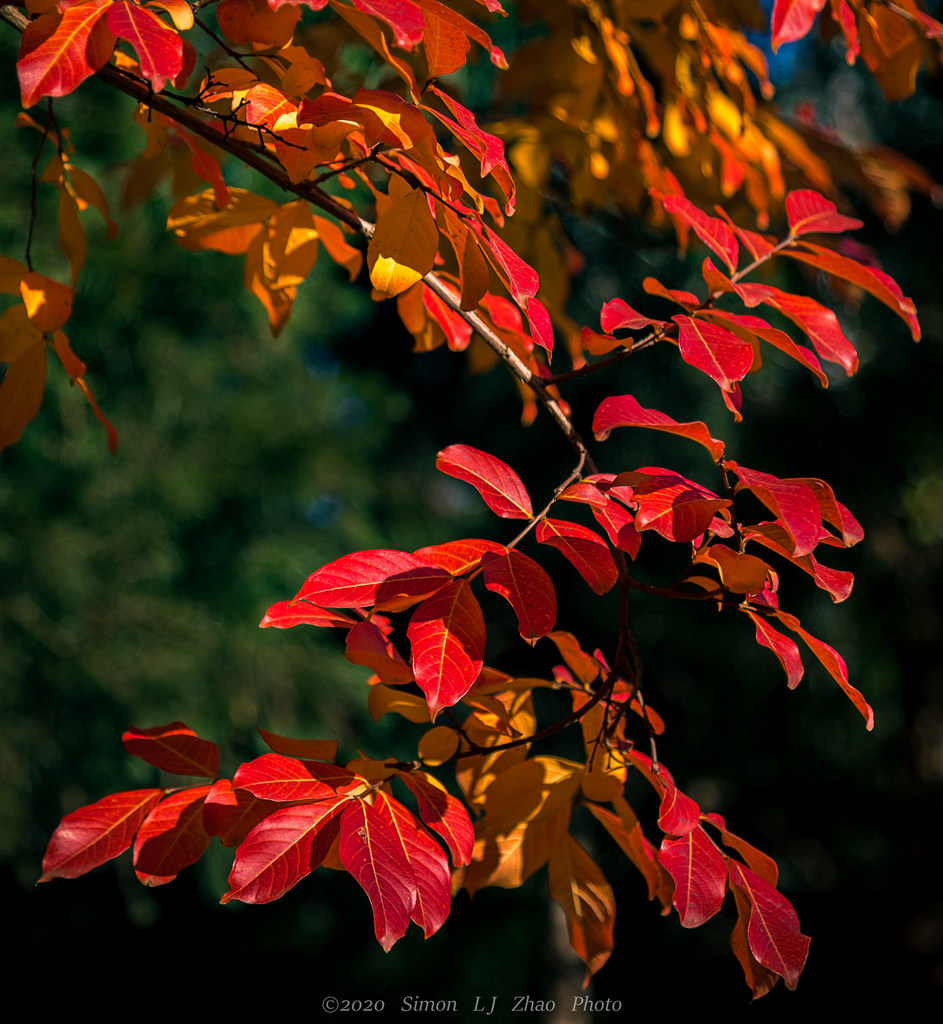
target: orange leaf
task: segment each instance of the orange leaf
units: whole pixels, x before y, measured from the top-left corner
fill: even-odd
[[[0,450],[18,441],[24,429],[37,413],[41,403],[45,384],[47,364],[46,348],[41,335],[37,332],[32,342],[23,345],[22,341],[29,338],[18,332],[22,340],[16,341],[7,333],[17,312],[25,323],[29,324],[23,307],[11,307],[0,319],[0,361],[9,363],[0,384]],[[19,352],[11,360],[6,354],[14,345],[22,346]]]
[[[51,332],[62,326],[71,314],[73,295],[72,289],[38,273],[30,272],[25,275],[20,283],[20,290],[29,318],[41,332]]]
[[[613,949],[614,937],[615,899],[611,888],[600,869],[577,841],[568,835],[564,843],[557,847],[549,860],[549,888],[551,897],[562,907],[566,916],[571,946],[587,966],[586,983],[606,963]]]

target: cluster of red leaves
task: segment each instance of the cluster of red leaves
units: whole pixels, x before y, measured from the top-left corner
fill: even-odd
[[[426,938],[439,929],[450,911],[451,874],[446,854],[429,830],[443,839],[455,866],[468,863],[474,835],[466,809],[434,779],[414,766],[376,774],[375,778],[366,777],[350,769],[332,763],[337,743],[291,741],[271,734],[263,734],[274,752],[241,765],[231,780],[217,777],[219,755],[216,744],[200,738],[181,722],[145,730],[129,729],[122,738],[127,751],[167,773],[208,778],[215,781],[190,787],[121,792],[67,814],[52,838],[43,863],[42,882],[56,877],[74,878],[132,848],[136,876],[147,886],[167,884],[182,870],[200,859],[213,836],[228,847],[236,847],[229,890],[221,899],[263,904],[279,898],[321,864],[348,871],[365,891],[373,909],[375,932],[385,950],[403,936],[411,920],[423,929]],[[398,776],[417,799],[421,822],[389,792],[388,782]],[[376,766],[364,765],[367,777],[376,773]]]

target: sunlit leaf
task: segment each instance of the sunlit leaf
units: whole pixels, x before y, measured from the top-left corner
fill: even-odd
[[[198,776],[214,778],[218,770],[219,752],[215,743],[200,738],[183,723],[175,722],[168,725],[146,729],[131,728],[123,733],[122,742],[127,752],[164,771],[185,776]]]
[[[24,107],[30,107],[43,97],[57,97],[69,94],[107,62],[114,50],[115,38],[108,27],[106,15],[113,0],[91,0],[66,10],[59,21],[56,14],[44,14],[27,28],[22,37],[17,69]]]
[[[795,989],[806,960],[810,943],[809,938],[801,933],[798,919],[792,907],[773,886],[747,868],[730,860],[730,884],[743,890],[752,907],[747,931],[750,949],[758,962],[783,978],[788,988]]]
[[[341,818],[339,853],[342,863],[368,896],[372,907],[376,937],[386,952],[406,933],[417,899],[416,890],[409,864],[396,833],[378,811],[363,801],[354,801],[344,812]]]
[[[672,903],[679,913],[682,926],[688,928],[698,927],[720,910],[726,892],[727,870],[724,858],[701,828],[697,827],[678,838],[665,838],[658,853],[659,862],[669,873],[676,884]]]
[[[208,785],[168,793],[147,815],[136,834],[134,845],[134,866],[139,875],[149,876],[145,884],[153,885],[172,880],[181,870],[199,860],[211,839],[204,826],[203,810],[204,800],[212,788]]]
[[[545,518],[538,523],[535,533],[536,541],[555,547],[567,558],[593,590],[598,594],[606,593],[618,581],[618,571],[608,546],[597,534],[585,527],[567,521]]]
[[[502,554],[486,553],[482,557],[485,585],[488,589],[500,594],[512,605],[517,616],[521,635],[524,639],[532,642],[552,631],[556,616],[556,596],[552,581],[539,564],[515,549],[509,549]]]
[[[436,466],[440,471],[470,484],[475,488],[492,511],[504,518],[529,519],[533,514],[529,496],[522,482],[514,470],[496,457],[465,445],[453,445],[439,452],[436,461]]]
[[[716,463],[723,455],[724,443],[712,437],[704,422],[679,423],[660,411],[643,408],[632,395],[605,398],[594,413],[593,432],[597,439],[604,442],[613,428],[625,426],[639,426],[668,432],[689,438],[707,448]]]
[[[420,604],[413,613],[407,632],[412,648],[412,664],[416,682],[426,696],[432,720],[444,708],[456,704],[473,684],[482,667],[485,638],[485,626],[480,607],[467,582],[457,579]]]
[[[586,981],[603,966],[612,952],[614,941],[615,899],[611,888],[601,870],[578,842],[568,835],[565,841],[555,849],[549,861],[549,888],[551,897],[561,906],[566,917],[571,946],[587,967]]]
[[[382,549],[353,553],[344,556],[312,573],[295,597],[294,601],[307,601],[329,608],[358,608],[372,606],[394,608],[405,608],[437,590],[452,578],[447,571],[404,552]]]
[[[78,809],[65,816],[51,838],[43,860],[43,872],[40,883],[56,877],[75,878],[119,855],[129,848],[136,832],[149,811],[162,798],[163,790],[149,789],[112,794],[95,803]]]

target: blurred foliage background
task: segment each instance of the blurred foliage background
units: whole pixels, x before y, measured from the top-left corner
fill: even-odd
[[[519,469],[539,505],[569,468],[570,452],[545,421],[520,431],[517,393],[504,373],[470,374],[466,359],[443,351],[415,356],[391,305],[377,306],[325,258],[302,290],[288,329],[274,341],[233,257],[185,253],[163,234],[166,196],[131,211],[113,210],[121,231],[113,242],[89,219],[90,252],[69,334],[102,407],[122,435],[117,457],[109,456],[101,428],[55,366],[40,416],[0,459],[0,722],[0,851],[5,899],[14,907],[14,978],[62,1000],[80,979],[126,998],[171,987],[179,970],[195,980],[188,1004],[246,1009],[303,983],[314,1014],[323,995],[384,999],[393,1008],[407,995],[509,1004],[515,994],[550,999],[573,977],[540,872],[521,891],[459,896],[444,930],[425,944],[415,929],[386,956],[373,940],[368,904],[351,879],[320,871],[271,907],[216,906],[228,868],[224,850],[160,890],[140,888],[123,858],[78,881],[33,888],[47,838],[63,813],[117,789],[154,785],[154,772],[122,753],[120,732],[179,719],[221,744],[228,767],[263,750],[255,726],[294,736],[340,737],[342,754],[412,757],[419,728],[366,716],[364,672],[345,662],[335,636],[304,626],[288,632],[254,628],[269,604],[291,596],[309,571],[352,549],[416,547],[461,536],[510,537],[469,490],[434,472],[435,451],[458,441],[491,451]],[[659,750],[683,787],[781,864],[784,886],[814,944],[797,993],[776,989],[754,1012],[774,1017],[838,997],[847,1010],[901,990],[939,993],[943,985],[943,898],[939,878],[943,768],[943,672],[939,659],[943,462],[938,411],[941,365],[940,212],[918,197],[913,214],[894,239],[870,219],[862,236],[916,302],[926,341],[916,348],[884,306],[829,296],[863,354],[860,374],[823,392],[798,367],[775,359],[745,385],[744,423],[733,427],[712,386],[666,351],[627,361],[604,388],[709,424],[733,458],[777,474],[823,476],[864,523],[867,542],[832,561],[858,577],[851,601],[836,607],[804,580],[783,573],[784,605],[845,655],[853,681],[876,707],[877,727],[871,735],[828,677],[810,663],[799,691],[787,692],[778,664],[737,620],[639,598],[634,613],[653,703],[670,724]],[[619,906],[616,953],[589,990],[636,1010],[690,1010],[707,999],[733,1013],[749,1000],[730,950],[728,912],[692,934],[658,917],[633,870],[585,816],[582,835],[615,887]],[[800,45],[777,72],[785,108],[813,97],[827,122],[906,152],[943,178],[941,81],[925,80],[914,98],[889,110],[866,75],[812,46]],[[588,260],[570,306],[575,319],[593,325],[601,303],[616,294],[645,309],[638,282],[649,272],[679,288],[694,282],[700,254],[680,265],[672,241],[602,213],[565,225]],[[77,145],[76,161],[120,194],[121,164],[137,151],[123,100],[91,81],[55,107]],[[12,127],[18,101],[10,32],[0,34],[5,75],[0,87],[1,253],[23,254],[36,134]],[[617,431],[602,453],[607,466],[667,464],[709,483],[709,466],[673,439]],[[560,559],[561,626],[607,649],[607,610]],[[545,674],[558,659],[546,643],[524,650],[508,616],[489,632],[488,662],[510,671]],[[40,192],[33,260],[47,274],[59,270],[52,199]],[[585,427],[603,390],[587,380],[567,393]],[[668,547],[652,537],[639,570],[663,576]],[[653,812],[639,786],[639,811]]]

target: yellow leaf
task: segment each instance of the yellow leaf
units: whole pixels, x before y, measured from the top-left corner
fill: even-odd
[[[385,715],[392,712],[398,713],[412,723],[428,723],[430,719],[428,707],[423,696],[406,692],[381,684],[370,687],[368,695],[368,710],[374,721],[378,721]]]
[[[174,232],[179,244],[191,251],[210,249],[235,254],[244,252],[258,232],[258,225],[269,218],[278,208],[276,203],[242,189],[230,189],[230,202],[220,210],[215,205],[215,193],[211,188],[197,195],[184,198],[175,203],[168,216],[167,229]]]
[[[465,872],[464,886],[471,893],[484,886],[515,887],[546,863],[553,851],[566,835],[573,800],[583,773],[583,766],[558,757],[538,757],[514,764],[495,778],[485,794],[485,814],[476,827],[477,840],[471,863]]]
[[[419,740],[417,753],[420,759],[426,765],[435,766],[445,763],[458,749],[459,737],[455,730],[445,726],[437,726],[430,730]],[[427,717],[428,719],[428,711],[426,707]]]
[[[411,190],[402,198],[395,200],[381,216],[368,246],[367,258],[372,285],[387,297],[394,297],[413,285],[432,269],[438,248],[438,232],[425,195],[420,190]]]

